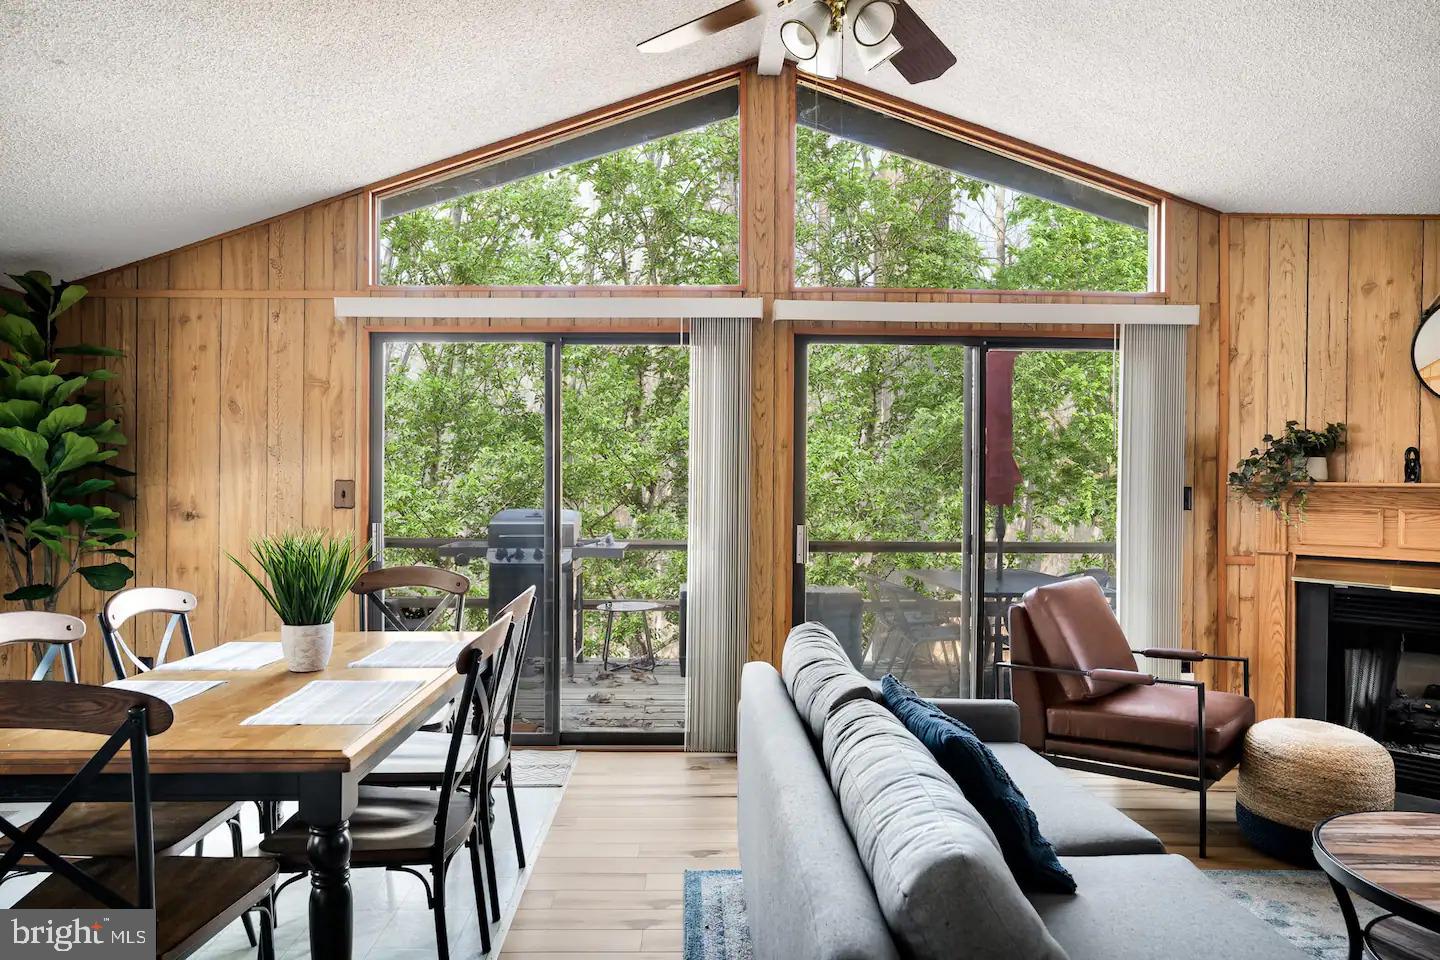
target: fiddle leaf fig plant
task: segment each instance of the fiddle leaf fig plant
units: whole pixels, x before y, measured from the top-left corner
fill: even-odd
[[[1301,427],[1297,421],[1289,420],[1279,438],[1268,433],[1263,436],[1264,449],[1254,447],[1229,475],[1228,482],[1231,488],[1258,501],[1288,520],[1290,507],[1303,515],[1309,492],[1315,482],[1306,463],[1309,458],[1326,456],[1344,443],[1346,426],[1342,423],[1330,423],[1318,431]]]
[[[79,358],[114,358],[122,352],[96,344],[57,344],[58,319],[87,294],[79,284],[52,281],[45,272],[33,271],[10,277],[19,290],[0,288],[0,525],[10,589],[2,597],[31,609],[55,610],[62,590],[77,574],[98,591],[117,591],[134,575],[126,562],[135,556],[125,545],[135,534],[120,525],[116,479],[134,475],[110,463],[127,440],[114,419],[106,418],[102,402],[90,388],[115,377],[104,367],[83,369]]]

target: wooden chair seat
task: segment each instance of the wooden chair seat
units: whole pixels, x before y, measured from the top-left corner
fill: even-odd
[[[134,849],[133,808],[128,802],[82,802],[71,805],[45,833],[45,845],[55,853],[68,858],[131,857]],[[157,855],[163,856],[180,853],[239,814],[239,803],[163,802],[153,804],[154,844]],[[0,837],[0,853],[12,846],[8,838]],[[34,867],[29,857],[21,865]]]
[[[167,857],[156,860],[156,953],[164,960],[188,956],[218,932],[265,899],[278,874],[276,863],[268,858],[217,858]],[[104,905],[90,898],[66,879],[50,876],[16,903],[15,909],[107,909]],[[80,869],[127,898],[136,897],[136,866],[130,858],[106,858],[86,861]]]
[[[434,859],[436,818],[441,798],[440,791],[362,785],[359,792],[358,806],[349,819],[352,867],[397,866],[429,863]],[[309,838],[309,825],[297,815],[290,818],[260,844],[261,852],[277,857],[286,872],[308,871],[307,845]],[[458,793],[451,798],[443,847],[446,857],[462,846],[475,826],[473,800],[467,795]]]

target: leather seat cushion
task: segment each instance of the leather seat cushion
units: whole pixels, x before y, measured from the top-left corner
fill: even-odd
[[[1089,576],[1076,578],[1034,588],[1024,595],[1024,605],[1035,635],[1051,667],[1079,670],[1109,669],[1134,671],[1138,668],[1125,636],[1098,583]],[[1057,675],[1058,680],[1067,697],[1075,699],[1091,699],[1104,696],[1120,689],[1120,685],[1072,675]]]
[[[352,866],[428,863],[435,841],[435,819],[441,795],[441,791],[433,790],[362,785],[359,792],[359,802],[349,821],[352,846],[351,860]],[[277,857],[287,869],[308,869],[307,846],[309,834],[308,824],[298,814],[285,821],[278,830],[260,843],[261,852]],[[453,851],[464,842],[473,823],[473,803],[469,795],[457,795],[451,798],[446,827],[445,851]]]
[[[1197,704],[1195,690],[1190,687],[1157,684],[1152,686],[1128,687],[1098,700],[1074,701],[1048,707],[1047,722],[1049,736],[1129,745],[1194,755],[1196,746]],[[1232,752],[1255,719],[1254,702],[1244,696],[1208,690],[1205,695],[1205,733],[1207,754],[1218,755]]]
[[[40,839],[40,843],[55,853],[67,857],[134,857],[133,807],[124,802],[81,802],[69,806]],[[180,853],[239,812],[238,804],[223,802],[166,802],[152,804],[152,815],[155,850],[162,853]],[[8,838],[0,837],[0,851],[12,846]]]
[[[259,903],[276,880],[277,869],[273,860],[258,857],[226,858],[164,857],[156,860],[156,955],[161,958],[188,956],[220,928],[211,926],[216,919],[232,920]],[[88,896],[67,879],[52,875],[26,894],[14,907],[21,909],[70,909],[103,910],[109,908]],[[136,873],[133,859],[105,858],[85,861],[80,869],[131,901],[135,901]]]

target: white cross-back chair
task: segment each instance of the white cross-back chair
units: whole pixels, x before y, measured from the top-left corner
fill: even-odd
[[[143,673],[166,662],[178,625],[185,656],[194,656],[196,652],[188,616],[196,609],[197,600],[194,594],[177,589],[154,587],[136,587],[116,593],[109,598],[98,618],[108,654],[117,679],[126,679],[132,672]],[[120,629],[137,616],[154,613],[170,614],[159,648],[151,664],[147,665],[125,639]]]
[[[84,622],[74,616],[42,611],[16,611],[0,613],[0,646],[19,643],[34,643],[45,644],[47,648],[30,679],[43,681],[53,670],[57,660],[61,661],[65,679],[72,683],[79,682],[73,644],[85,636],[86,630]]]

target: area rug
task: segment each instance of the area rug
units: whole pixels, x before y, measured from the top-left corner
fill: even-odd
[[[1328,882],[1319,871],[1208,870],[1205,874],[1313,960],[1346,960],[1349,953],[1343,919]],[[684,960],[751,960],[752,954],[740,870],[686,871],[684,885]],[[1358,900],[1356,904],[1362,925],[1379,912]]]
[[[512,770],[516,787],[565,787],[577,760],[576,751],[534,750],[517,750],[512,755]]]

